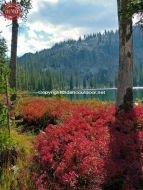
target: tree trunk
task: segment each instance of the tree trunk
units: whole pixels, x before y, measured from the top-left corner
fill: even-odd
[[[17,20],[13,20],[12,23],[12,33],[11,48],[11,53],[10,68],[10,87],[14,90],[14,94],[12,95],[12,99],[15,100],[16,98],[16,66],[17,62],[16,64],[17,60],[17,48],[18,32],[18,22]]]
[[[133,95],[132,91],[133,83],[133,59],[132,40],[132,18],[131,16],[127,18],[125,15],[127,6],[128,0],[117,0],[118,6],[118,11],[119,31],[119,63],[118,82],[117,96],[116,103],[117,109],[123,109],[126,111],[127,111],[132,108],[133,104]]]

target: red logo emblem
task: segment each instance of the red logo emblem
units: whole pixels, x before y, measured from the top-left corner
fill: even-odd
[[[20,5],[15,3],[9,2],[11,3],[9,3],[5,5],[4,6],[2,10],[3,15],[6,19],[13,20],[18,19],[21,15],[22,12],[21,9]]]

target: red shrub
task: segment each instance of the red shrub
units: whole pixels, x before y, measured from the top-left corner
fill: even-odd
[[[76,112],[70,120],[63,125],[57,126],[48,126],[45,131],[45,133],[41,133],[37,138],[37,141],[35,146],[37,151],[42,173],[47,171],[47,175],[46,179],[53,190],[58,189],[60,190],[65,189],[81,189],[85,188],[90,189],[98,187],[103,184],[106,173],[104,170],[105,160],[108,156],[109,152],[109,148],[110,139],[109,130],[107,126],[107,121],[103,119],[99,121],[100,116],[101,112],[96,113],[88,109],[84,109],[82,108]]]
[[[48,124],[53,124],[60,123],[64,121],[70,116],[71,116],[74,111],[79,107],[90,107],[94,105],[95,105],[95,108],[94,109],[98,107],[104,107],[97,102],[96,101],[88,103],[89,102],[85,102],[85,104],[81,101],[70,101],[65,99],[53,98],[25,98],[19,101],[18,109],[20,113],[21,116],[28,125],[32,124],[36,128],[37,124],[39,129],[43,129]]]
[[[52,190],[96,190],[104,189],[102,190],[135,190],[139,189],[142,168],[143,134],[142,130],[137,131],[135,127],[143,120],[139,115],[143,113],[140,107],[128,113],[121,113],[115,118],[115,110],[112,106],[107,109],[100,109],[96,111],[82,107],[77,110],[64,124],[56,126],[49,125],[46,130],[38,135],[35,145],[37,153],[33,162],[39,166],[35,172],[34,179],[38,190],[45,190],[49,188]],[[135,119],[138,115],[139,120]]]
[[[71,101],[58,99],[35,98],[25,98],[19,102],[18,111],[19,109],[20,113],[21,116],[27,124],[38,125],[40,130],[42,128],[49,123],[56,123],[59,121],[64,121],[72,112],[72,110],[74,106]]]

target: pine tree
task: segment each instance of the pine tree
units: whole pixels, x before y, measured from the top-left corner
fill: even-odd
[[[118,109],[123,108],[121,109],[127,110],[132,108],[133,100],[133,95],[132,91],[133,83],[133,58],[132,39],[132,15],[128,15],[128,17],[125,13],[129,3],[129,0],[117,0],[118,6],[118,10],[119,30],[119,69],[118,80],[117,99],[117,107]]]
[[[0,127],[7,126],[9,137],[10,135],[10,127],[9,110],[9,105],[10,107],[9,99],[8,82],[8,76],[9,72],[7,64],[6,54],[7,48],[6,44],[5,39],[0,36],[0,93],[4,93],[7,101],[7,106],[6,106],[1,103],[0,104]]]
[[[83,89],[86,89],[87,85],[86,79],[83,79]]]
[[[69,85],[71,91],[72,89],[73,91],[74,86],[73,75],[71,73]]]
[[[11,51],[10,68],[10,78],[9,80],[10,86],[14,91],[13,95],[12,95],[11,99],[14,100],[16,99],[16,84],[17,86],[16,77],[17,60],[17,49],[18,33],[18,29],[19,25],[18,23],[18,19],[13,19],[12,22],[12,32],[11,47]],[[26,19],[27,15],[29,11],[30,8],[31,10],[31,0],[12,0],[12,3],[20,5],[22,11],[23,19]],[[1,0],[0,3],[0,4],[2,8],[8,3],[4,0]]]
[[[133,0],[117,0],[118,10],[119,31],[119,67],[118,80],[117,99],[116,101],[117,109],[123,109],[127,111],[133,107],[133,94],[132,90],[133,84],[133,57],[132,38],[132,18],[133,14],[138,12],[143,11],[143,1]]]

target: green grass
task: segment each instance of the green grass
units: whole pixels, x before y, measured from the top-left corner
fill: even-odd
[[[1,133],[0,140],[0,151],[8,151],[9,153],[9,159],[7,159],[7,163],[0,169],[0,190],[34,190],[33,185],[31,181],[31,175],[30,171],[31,159],[33,152],[33,148],[34,136],[30,134],[20,134],[16,129],[12,129],[11,133],[11,137],[9,138],[3,134],[3,137]],[[16,161],[14,164],[14,166],[11,162],[11,157],[15,155],[13,155],[13,150],[15,150],[16,154]]]

